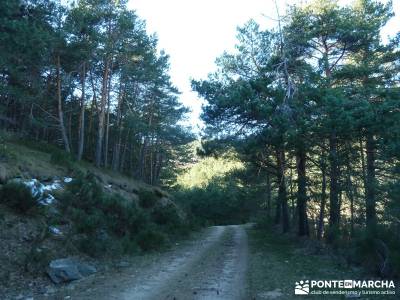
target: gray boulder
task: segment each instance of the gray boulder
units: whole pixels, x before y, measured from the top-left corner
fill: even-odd
[[[55,283],[67,282],[80,279],[89,276],[97,271],[95,267],[85,263],[79,262],[78,260],[71,258],[65,258],[63,259],[59,259],[51,261],[46,271],[51,280]]]

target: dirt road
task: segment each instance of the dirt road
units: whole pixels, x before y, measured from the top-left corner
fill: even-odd
[[[173,299],[180,300],[201,299],[208,300],[212,299],[233,300],[247,299],[246,294],[247,244],[247,235],[243,226],[215,226],[207,229],[195,240],[189,241],[169,252],[149,260],[144,259],[116,274],[109,274],[97,275],[68,287],[58,295],[56,299],[89,299],[108,300],[112,299],[125,300],[152,300]]]

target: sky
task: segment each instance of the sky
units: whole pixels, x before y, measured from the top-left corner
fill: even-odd
[[[271,18],[276,18],[276,12],[274,0],[129,0],[128,7],[137,11],[138,15],[146,21],[148,33],[156,33],[159,39],[159,49],[165,50],[170,56],[171,69],[170,73],[173,84],[181,91],[180,99],[183,104],[191,109],[188,122],[197,133],[204,126],[199,117],[201,112],[202,101],[191,89],[190,83],[191,79],[205,79],[209,73],[215,70],[215,59],[225,51],[233,50],[236,42],[236,27],[242,25],[252,18],[265,26],[271,27],[275,25]],[[400,31],[400,0],[393,0],[393,7],[396,15],[387,25],[382,34],[384,38]],[[303,0],[277,0],[281,15],[284,11],[286,4],[299,3]],[[352,0],[340,0],[341,4],[350,4]]]

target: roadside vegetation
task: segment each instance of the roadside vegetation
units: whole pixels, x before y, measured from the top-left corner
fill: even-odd
[[[371,275],[370,270],[361,265],[356,265],[347,261],[342,253],[336,252],[326,244],[316,241],[305,239],[299,239],[293,235],[281,235],[272,224],[265,224],[247,230],[249,242],[249,262],[248,285],[249,295],[255,299],[297,299],[302,296],[294,295],[295,283],[301,280],[330,280],[347,278],[361,280],[369,280],[376,275]],[[312,295],[305,296],[310,299],[347,299],[348,297],[338,295],[334,296]],[[397,296],[381,295],[383,296],[373,296],[373,299],[397,299]],[[365,296],[361,295],[361,299]]]
[[[16,211],[17,213],[26,214],[39,207],[38,199],[32,195],[30,188],[25,185],[21,183],[14,182],[10,182],[1,187],[0,192],[0,203],[4,204],[10,208]]]
[[[62,219],[69,219],[73,226],[73,234],[81,235],[77,242],[78,247],[86,253],[90,255],[108,254],[113,256],[117,255],[138,253],[139,250],[145,251],[158,250],[165,245],[168,239],[186,226],[184,216],[179,215],[178,208],[171,202],[162,207],[159,202],[160,198],[151,190],[140,193],[139,202],[149,203],[149,197],[154,198],[153,202],[145,207],[140,207],[136,201],[124,198],[116,194],[105,194],[92,175],[87,175],[73,180],[59,196],[62,207]]]
[[[309,1],[289,7],[274,28],[265,29],[253,20],[238,28],[236,49],[230,53],[226,52],[217,59],[217,70],[204,80],[193,80],[192,87],[205,101],[202,118],[206,124],[203,147],[215,156],[222,155],[230,146],[235,150],[239,159],[251,173],[257,182],[263,182],[265,218],[280,226],[282,235],[293,231],[299,236],[327,242],[334,249],[345,254],[349,261],[366,266],[371,273],[384,277],[400,277],[400,226],[399,213],[400,119],[399,110],[400,35],[389,38],[382,36],[382,29],[393,16],[391,2],[362,0],[343,6],[336,1]]]
[[[138,253],[142,251],[158,250],[165,245],[169,238],[180,238],[189,232],[189,224],[183,211],[170,200],[165,198],[168,203],[161,205],[158,197],[154,195],[156,200],[151,206],[141,207],[132,199],[126,199],[117,194],[105,193],[97,181],[90,174],[73,180],[71,183],[67,184],[64,191],[57,192],[57,206],[51,210],[39,204],[37,198],[32,195],[31,189],[24,184],[11,182],[1,187],[0,192],[0,203],[19,214],[31,217],[45,217],[49,226],[69,225],[72,229],[67,233],[71,240],[66,236],[66,241],[69,246],[77,248],[90,256],[108,255],[113,256]],[[154,191],[148,191],[144,195],[154,194]],[[141,201],[146,201],[142,195]]]
[[[114,267],[119,261],[129,260],[132,255],[139,255],[166,250],[188,236],[196,228],[184,210],[176,204],[170,194],[161,189],[130,178],[112,171],[98,168],[87,162],[78,161],[59,148],[43,143],[20,139],[18,135],[1,132],[2,146],[0,169],[0,242],[2,246],[0,261],[3,267],[0,273],[1,292],[16,297],[20,293],[26,292],[28,284],[33,282],[41,289],[49,284],[45,271],[52,260],[69,257],[78,257],[85,261],[91,262],[102,270]],[[45,196],[52,195],[55,199],[49,204],[45,204],[32,194],[34,184],[49,186],[59,186],[52,190],[43,190]],[[42,294],[42,292],[35,288],[35,293]],[[70,178],[64,183],[66,177]]]

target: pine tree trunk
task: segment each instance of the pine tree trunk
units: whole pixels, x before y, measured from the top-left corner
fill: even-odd
[[[350,201],[350,232],[352,238],[354,235],[354,213],[355,209],[354,204],[354,190],[352,181],[351,176],[353,171],[351,165],[349,154],[351,150],[351,147],[348,143],[346,148],[347,154],[346,162],[347,160],[346,173],[346,193],[347,197]]]
[[[278,170],[277,174],[278,174],[277,178],[278,182],[278,202],[280,203],[282,212],[282,227],[283,233],[285,233],[289,231],[289,217],[287,199],[287,193],[285,175],[285,155],[284,150],[281,148],[277,150],[277,158]]]
[[[147,137],[145,137],[142,145],[140,151],[139,159],[138,174],[138,178],[142,180],[144,179],[145,168],[145,164],[147,148]]]
[[[105,62],[105,67],[103,75],[102,84],[102,93],[101,98],[100,109],[98,131],[97,141],[96,145],[95,162],[97,167],[101,166],[102,159],[103,141],[104,137],[105,115],[105,110],[107,94],[108,77],[109,67],[108,57]]]
[[[275,213],[274,224],[277,225],[281,223],[282,211],[282,203],[280,201],[279,196],[276,201]]]
[[[70,147],[64,121],[64,117],[62,105],[61,86],[61,72],[60,55],[58,55],[57,58],[57,89],[58,109],[59,121],[59,125],[63,140],[66,152],[70,153]]]
[[[269,172],[267,172],[266,177],[266,188],[267,186],[266,193],[266,201],[267,215],[269,219],[271,216],[271,185],[270,176]]]
[[[121,127],[118,131],[118,135],[116,144],[114,146],[112,164],[112,169],[115,171],[117,171],[120,164],[120,157],[122,138],[122,130]]]
[[[376,227],[377,223],[376,212],[376,186],[375,161],[375,150],[376,144],[373,134],[368,133],[366,137],[366,187],[365,191],[366,199],[366,223],[368,232],[372,234],[375,232]]]
[[[151,139],[150,152],[149,150],[150,156],[149,154],[150,158],[149,165],[150,170],[149,170],[150,172],[149,176],[148,181],[150,185],[153,185],[154,167],[154,162],[155,158],[154,157],[155,155],[154,151],[154,147],[153,138]]]
[[[361,137],[359,141],[360,145],[360,154],[362,170],[362,176],[364,188],[365,191],[367,187],[366,172],[366,167],[364,154],[364,150],[363,141]]]
[[[79,162],[82,158],[84,149],[85,129],[85,91],[86,71],[86,63],[84,62],[82,67],[81,82],[82,95],[81,96],[81,108],[79,124],[79,136],[78,153],[77,158]]]
[[[307,216],[307,202],[306,179],[306,154],[303,149],[299,149],[297,153],[297,177],[298,183],[297,200],[298,222],[299,227],[298,228],[298,232],[299,236],[303,236],[308,235],[309,231],[307,227],[308,223]]]
[[[95,135],[93,134],[94,126],[94,122],[95,112],[98,113],[97,96],[96,89],[93,76],[91,69],[89,69],[90,79],[93,94],[89,120],[88,139],[88,149],[89,153],[92,153],[95,142]]]
[[[155,173],[154,183],[157,184],[159,183],[160,177],[161,172],[163,164],[163,156],[161,152],[159,151],[157,154],[157,163],[155,169],[156,170]]]
[[[338,153],[338,140],[336,130],[332,127],[329,139],[329,151],[330,173],[330,191],[329,198],[330,206],[329,227],[330,231],[327,237],[329,242],[333,242],[336,238],[339,233],[339,226],[340,210],[338,194],[339,194],[339,176]],[[328,44],[326,40],[323,40],[322,45],[323,43],[324,51],[323,58],[325,66],[325,75],[329,86],[331,86],[331,80],[332,72],[329,60],[330,53]]]
[[[324,229],[324,228],[325,208],[327,195],[326,194],[326,169],[324,161],[321,167],[322,175],[321,200],[320,210],[318,223],[317,236],[317,240],[321,240]]]
[[[111,85],[112,78],[112,74],[111,71],[108,80],[108,84],[107,101],[107,105],[106,124],[105,141],[104,160],[104,165],[107,169],[108,165],[109,143],[109,139],[110,121],[110,109],[111,109],[110,105],[111,105],[110,101],[111,101],[110,97]],[[113,67],[113,63],[111,63],[111,66],[110,68],[112,71]]]
[[[330,170],[330,217],[329,221],[330,231],[328,238],[328,241],[333,242],[336,238],[339,231],[340,211],[339,196],[338,198],[339,192],[339,186],[338,182],[339,176],[339,172],[337,147],[337,137],[335,132],[333,131],[330,137],[329,142],[330,154],[329,152]]]
[[[128,128],[126,137],[125,142],[123,148],[122,157],[121,155],[120,164],[118,170],[123,172],[126,159],[126,155],[128,148],[129,142],[130,128]],[[130,151],[134,148],[133,147],[132,145]],[[132,152],[131,155],[132,157]]]
[[[289,183],[290,190],[290,194],[289,198],[291,199],[291,213],[292,223],[295,224],[297,220],[298,212],[297,214],[298,209],[297,205],[295,205],[294,187],[293,172],[293,168],[290,168],[290,172],[289,176],[290,184]]]
[[[68,115],[68,136],[72,138],[72,113],[71,111]]]
[[[110,120],[110,99],[108,95],[107,105],[106,122],[105,138],[104,151],[104,167],[107,168],[108,166],[108,158],[109,138]]]
[[[117,133],[118,131],[117,141],[114,146],[113,153],[112,165],[112,169],[117,172],[120,162],[120,157],[122,138],[123,127],[122,120],[122,111],[123,101],[124,97],[122,89],[122,80],[121,82],[120,87],[119,91],[120,90],[118,99],[117,112],[117,117],[116,115],[117,121],[116,120],[117,126]]]
[[[350,233],[352,238],[354,235],[354,214],[355,210],[354,203],[354,194],[352,189],[353,189],[351,180],[350,175],[348,175],[347,182],[347,197],[349,198],[350,202]]]

